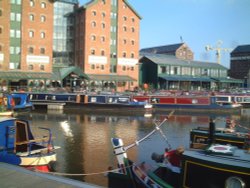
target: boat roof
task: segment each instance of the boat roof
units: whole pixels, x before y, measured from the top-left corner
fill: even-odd
[[[230,155],[226,154],[221,154],[209,153],[203,150],[187,150],[183,153],[183,157],[186,158],[188,158],[194,160],[199,160],[208,162],[221,164],[233,166],[237,167],[250,168],[250,153],[247,153],[246,150],[240,149],[235,149]]]
[[[0,117],[0,123],[6,121],[11,120],[15,120],[17,118],[11,117]]]

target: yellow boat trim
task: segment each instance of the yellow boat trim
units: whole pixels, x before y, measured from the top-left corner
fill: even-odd
[[[245,142],[238,141],[234,141],[230,140],[222,139],[215,138],[215,140],[216,140],[220,141],[218,140],[222,141],[234,143],[239,143],[243,144]],[[208,140],[208,137],[204,136],[195,135],[194,138],[195,141],[197,138],[207,138]]]
[[[183,183],[183,187],[186,188],[190,188],[185,185],[186,180],[186,176],[187,172],[186,173],[188,163],[190,163],[200,166],[206,167],[212,169],[214,169],[222,171],[235,173],[240,174],[246,175],[250,176],[250,174],[248,173],[241,172],[232,170],[228,170],[221,168],[211,166],[202,164],[202,163],[193,162],[188,160],[186,160],[185,163],[184,179]]]

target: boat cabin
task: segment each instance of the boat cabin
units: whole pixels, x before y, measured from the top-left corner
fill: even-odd
[[[44,137],[41,139],[35,139],[31,131],[28,121],[16,119],[17,118],[0,118],[0,151],[5,152],[18,154],[16,155],[27,155],[33,153],[42,152],[40,151],[44,149],[47,150],[47,146],[42,145],[44,144],[40,144],[37,142],[44,142],[45,144],[46,138]],[[50,143],[52,138],[48,137],[47,136],[47,141],[48,139]]]

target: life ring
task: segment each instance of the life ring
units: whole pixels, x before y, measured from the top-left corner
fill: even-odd
[[[226,153],[224,154],[228,153],[231,153],[232,151],[232,149],[233,147],[229,145],[212,145],[208,150],[215,153]]]
[[[12,108],[15,107],[15,101],[12,97],[10,100],[10,104]]]

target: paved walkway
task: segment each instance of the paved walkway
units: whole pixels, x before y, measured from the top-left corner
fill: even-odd
[[[52,175],[45,174],[37,172],[33,172],[17,166],[11,165],[4,163],[0,163],[0,187],[3,188],[101,188],[101,187],[74,180],[56,176]]]

